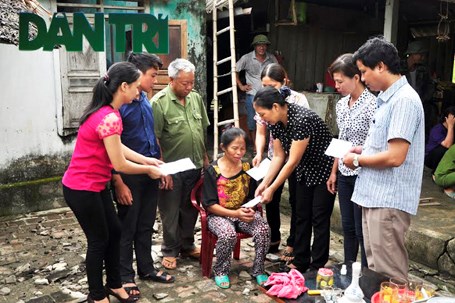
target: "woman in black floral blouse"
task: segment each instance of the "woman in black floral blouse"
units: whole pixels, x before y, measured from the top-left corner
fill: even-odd
[[[335,196],[327,190],[326,182],[330,174],[334,159],[323,154],[330,143],[332,136],[326,125],[318,115],[310,110],[294,104],[289,104],[284,100],[290,93],[289,89],[277,89],[270,87],[264,87],[257,92],[254,102],[254,107],[259,116],[268,123],[273,137],[274,154],[270,168],[263,180],[257,189],[255,195],[261,195],[263,203],[270,202],[275,191],[288,177],[295,170],[297,179],[296,200],[296,229],[294,253],[295,257],[289,267],[304,272],[310,268],[315,270],[325,265],[328,260],[330,236],[330,218],[333,208]],[[312,231],[315,236],[311,246]]]

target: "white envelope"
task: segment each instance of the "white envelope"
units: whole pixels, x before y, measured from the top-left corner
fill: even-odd
[[[326,155],[331,156],[337,158],[343,158],[344,155],[350,151],[350,150],[353,146],[351,142],[343,140],[333,138],[330,144],[325,152]]]
[[[180,172],[192,169],[195,169],[196,167],[189,157],[172,162],[164,163],[159,166],[160,169],[163,175],[171,175]]]
[[[241,206],[241,207],[246,208],[251,208],[255,206],[259,203],[261,202],[262,196],[258,196],[248,202],[242,205]]]
[[[271,160],[267,158],[265,158],[260,164],[258,167],[254,167],[247,171],[245,172],[248,174],[254,179],[257,181],[261,180],[266,174],[270,166],[271,162]]]

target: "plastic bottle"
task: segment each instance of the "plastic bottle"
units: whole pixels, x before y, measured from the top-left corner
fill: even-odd
[[[345,264],[343,264],[340,271],[340,274],[344,276],[345,275],[347,274],[347,269]]]
[[[352,280],[350,285],[346,289],[344,293],[344,296],[341,298],[340,303],[356,303],[365,302],[363,299],[364,295],[362,290],[359,285],[359,281],[361,269],[361,264],[358,262],[356,262],[352,264]]]

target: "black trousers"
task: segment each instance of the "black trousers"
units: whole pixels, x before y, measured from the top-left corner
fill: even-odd
[[[146,175],[126,175],[122,174],[122,180],[129,188],[132,194],[133,200],[132,205],[122,205],[117,203],[118,215],[122,225],[122,234],[120,242],[120,272],[121,278],[124,283],[134,281],[135,273],[133,266],[133,248],[136,256],[138,276],[143,276],[149,274],[154,270],[153,261],[151,254],[153,227],[156,217],[158,198],[158,192],[159,180],[153,180]],[[113,195],[115,200],[115,191],[113,188]]]
[[[308,268],[317,269],[324,266],[328,260],[329,253],[330,233],[330,218],[334,204],[335,196],[328,191],[325,183],[313,186],[306,186],[303,180],[297,184],[296,191],[296,227],[294,247],[294,252],[295,258],[292,263],[302,272],[305,272]],[[313,242],[311,246],[311,240],[312,234],[314,235]]]
[[[271,230],[271,243],[281,240],[280,225],[281,227],[280,212],[280,205],[281,197],[284,185],[283,183],[275,192],[272,199],[270,203],[266,204],[266,216],[268,224]],[[291,212],[290,233],[287,239],[286,245],[292,247],[294,246],[295,234],[295,214],[296,194],[295,190],[296,186],[296,177],[294,171],[288,179],[289,201],[291,208]]]
[[[119,270],[119,244],[121,233],[121,225],[116,213],[110,191],[106,189],[100,192],[73,190],[63,185],[63,192],[66,202],[74,213],[86,236],[88,244],[86,258],[86,267],[90,296],[93,300],[103,300],[106,296],[103,284],[103,261],[106,269],[107,283],[108,287],[113,288],[118,288],[122,287]]]

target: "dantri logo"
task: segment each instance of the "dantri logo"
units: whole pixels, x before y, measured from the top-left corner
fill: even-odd
[[[104,13],[94,13],[94,23],[93,28],[83,13],[77,12],[73,14],[73,31],[71,31],[70,25],[66,16],[64,13],[54,13],[48,30],[45,20],[38,15],[31,13],[19,13],[19,49],[29,51],[36,50],[42,47],[43,51],[49,51],[53,50],[55,46],[64,45],[67,51],[82,51],[83,35],[87,40],[95,52],[103,52],[105,49],[105,41],[104,37],[105,25]],[[160,13],[157,18],[151,14],[139,13],[109,13],[107,22],[115,27],[115,52],[126,52],[126,43],[125,30],[127,25],[131,25],[132,33],[132,47],[134,52],[142,52],[144,46],[149,53],[168,53],[169,45],[168,17],[163,19]],[[28,37],[30,23],[37,27],[37,35],[32,40]]]

